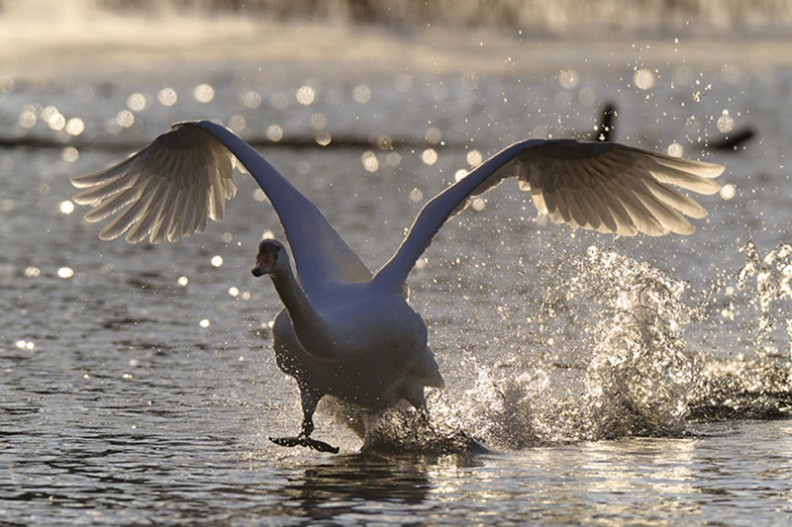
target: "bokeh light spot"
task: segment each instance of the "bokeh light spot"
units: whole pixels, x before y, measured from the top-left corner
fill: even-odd
[[[435,164],[438,160],[438,152],[434,149],[430,148],[424,150],[421,155],[421,159],[423,163],[430,166]]]
[[[483,162],[483,157],[480,151],[474,149],[468,152],[466,156],[466,160],[468,164],[472,167],[477,166]]]
[[[307,106],[314,104],[316,100],[316,92],[312,87],[308,86],[303,86],[297,89],[295,96],[298,103]]]
[[[120,127],[124,128],[128,128],[132,127],[135,121],[135,116],[131,111],[127,110],[123,110],[117,114],[115,121]]]
[[[667,151],[667,155],[674,157],[682,157],[684,154],[684,149],[682,145],[676,142],[675,142],[668,146]]]
[[[375,152],[371,151],[367,151],[362,154],[361,159],[365,170],[369,172],[376,172],[379,168],[379,161],[377,157]]]
[[[283,139],[284,133],[283,128],[279,125],[275,124],[268,127],[265,133],[267,139],[273,142],[278,142]]]
[[[137,92],[130,95],[127,99],[126,104],[128,109],[135,112],[139,112],[145,110],[148,105],[148,101],[146,96],[143,93]]]
[[[67,147],[62,150],[61,159],[66,162],[73,163],[78,160],[80,155],[78,150],[73,147]]]
[[[728,110],[723,110],[722,115],[718,119],[716,125],[719,131],[725,134],[731,132],[734,128],[734,120],[729,114]]]
[[[69,200],[65,200],[60,203],[59,209],[62,214],[68,215],[74,212],[75,208],[74,204],[73,202]]]
[[[727,201],[733,199],[736,195],[736,189],[735,185],[731,184],[725,184],[721,189],[719,194],[722,199]]]
[[[357,103],[364,104],[369,102],[371,98],[372,93],[370,88],[365,84],[359,84],[353,88],[353,98]]]
[[[561,86],[565,89],[572,89],[578,86],[579,80],[579,75],[575,70],[571,69],[562,69],[559,75],[559,82]]]
[[[636,87],[642,90],[648,90],[652,88],[655,84],[656,79],[654,73],[650,70],[646,68],[642,68],[635,71],[633,78],[634,83]]]
[[[215,95],[215,89],[209,84],[205,83],[199,85],[195,87],[193,94],[194,98],[199,102],[205,104],[209,103],[214,99]]]
[[[65,129],[66,133],[72,136],[78,136],[82,134],[85,130],[85,126],[84,121],[80,118],[75,117],[70,119],[66,122]]]
[[[247,90],[240,95],[240,99],[243,105],[248,108],[252,109],[256,109],[260,106],[262,102],[262,98],[260,93],[254,90]]]
[[[174,106],[178,100],[178,94],[174,89],[170,87],[166,87],[159,91],[157,98],[161,105],[168,107]]]

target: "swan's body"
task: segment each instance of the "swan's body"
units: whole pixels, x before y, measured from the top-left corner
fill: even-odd
[[[285,307],[276,317],[273,329],[273,346],[277,363],[281,370],[295,378],[300,389],[304,416],[302,435],[306,446],[323,446],[308,438],[312,430],[312,415],[322,395],[330,395],[370,410],[386,409],[404,399],[417,407],[424,406],[424,386],[443,387],[443,381],[433,356],[427,345],[427,329],[422,319],[407,303],[401,294],[372,290],[371,282],[336,285],[327,303],[311,302],[293,274],[285,247],[275,240],[263,240],[260,245],[256,266],[252,271],[255,276],[269,274]]]
[[[174,241],[203,229],[209,219],[222,219],[225,201],[235,194],[232,172],[234,159],[243,165],[267,195],[282,223],[296,267],[295,277],[284,245],[269,239],[261,243],[254,275],[269,274],[286,309],[277,316],[274,327],[274,351],[279,367],[297,380],[302,396],[303,426],[300,436],[275,440],[281,445],[302,445],[323,450],[334,450],[329,445],[309,438],[313,429],[312,415],[320,398],[327,394],[371,410],[385,409],[403,399],[418,407],[424,406],[424,387],[444,385],[427,341],[427,325],[405,300],[405,278],[446,220],[463,209],[470,198],[483,193],[509,177],[518,177],[521,189],[530,191],[535,205],[555,222],[609,233],[663,235],[670,232],[689,234],[694,229],[684,216],[700,218],[707,214],[702,206],[667,185],[711,195],[721,188],[711,180],[724,170],[718,165],[674,158],[612,143],[581,143],[570,140],[530,140],[517,143],[501,151],[429,201],[420,212],[398,250],[380,270],[373,274],[333,229],[316,207],[250,146],[221,125],[204,121],[180,124],[125,161],[106,170],[72,179],[75,186],[85,189],[75,196],[75,202],[94,206],[86,215],[87,221],[98,221],[115,216],[99,234],[107,240],[125,234],[128,241]]]

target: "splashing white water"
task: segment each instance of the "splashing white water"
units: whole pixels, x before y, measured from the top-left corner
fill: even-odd
[[[718,314],[728,322],[719,324],[720,331],[726,333],[738,352],[729,358],[710,357],[702,366],[700,387],[691,398],[691,413],[696,419],[709,420],[728,418],[776,418],[792,416],[792,311],[789,306],[792,299],[792,244],[782,243],[762,257],[754,242],[749,242],[739,250],[746,256],[746,263],[738,273],[735,285],[719,285],[717,290],[723,294],[710,300]]]
[[[586,256],[564,261],[554,273],[557,285],[547,288],[541,309],[533,323],[539,330],[515,355],[488,366],[469,358],[477,375],[471,388],[462,393],[432,392],[428,400],[432,424],[423,426],[412,411],[388,411],[366,432],[366,445],[392,449],[425,450],[428,444],[435,451],[476,448],[470,435],[495,448],[520,448],[536,444],[609,438],[630,435],[678,435],[685,431],[689,394],[697,387],[697,357],[687,349],[681,334],[693,311],[681,300],[688,287],[647,264],[615,253],[591,248]]]
[[[507,368],[482,373],[470,393],[472,422],[464,423],[481,432],[487,441],[510,447],[520,447],[531,443],[586,440],[632,435],[677,434],[684,430],[688,393],[695,385],[695,357],[686,348],[681,332],[690,319],[690,309],[681,301],[687,286],[647,264],[609,251],[602,252],[592,246],[586,257],[564,264],[554,275],[563,278],[546,292],[538,325],[541,332],[537,349],[523,351],[535,356],[534,368],[518,371]]]

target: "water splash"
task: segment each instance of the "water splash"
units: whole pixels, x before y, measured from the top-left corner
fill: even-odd
[[[320,408],[323,413],[332,416],[336,422],[343,424],[356,433],[363,442],[361,452],[378,454],[387,453],[405,453],[425,455],[466,454],[489,452],[487,447],[461,428],[458,422],[430,414],[427,408],[417,410],[406,403],[401,404],[378,413],[372,414],[358,407],[327,396],[320,404]],[[430,397],[438,396],[439,391],[431,391]]]
[[[681,332],[692,317],[692,309],[682,302],[687,286],[647,264],[616,253],[591,247],[586,255],[562,264],[552,275],[557,278],[546,292],[536,325],[540,329],[534,343],[535,349],[525,349],[522,353],[532,357],[530,366],[523,361],[513,361],[520,369],[501,367],[481,374],[475,387],[469,392],[474,418],[468,425],[478,427],[488,441],[510,447],[520,447],[539,442],[591,440],[629,435],[672,435],[683,433],[687,414],[687,396],[696,384],[696,355],[687,349]]]
[[[565,260],[553,271],[554,284],[547,286],[539,313],[530,325],[537,330],[525,338],[524,348],[489,365],[470,355],[466,358],[475,373],[472,387],[462,392],[430,392],[431,426],[417,426],[413,415],[402,411],[389,412],[366,431],[366,445],[422,452],[429,444],[432,449],[466,451],[475,447],[472,436],[495,448],[521,448],[538,444],[600,439],[634,435],[679,435],[685,431],[689,395],[697,386],[698,357],[688,350],[681,333],[695,310],[682,301],[688,286],[643,262],[592,247],[585,256]]]
[[[722,330],[738,350],[734,357],[713,356],[702,366],[700,387],[690,401],[692,416],[701,421],[728,418],[776,418],[792,416],[792,313],[789,308],[792,297],[792,244],[780,244],[762,257],[754,243],[749,242],[738,251],[745,255],[746,263],[737,274],[735,285],[718,285],[717,290],[721,295],[713,295],[711,302],[724,321]]]
[[[754,243],[749,241],[740,251],[746,255],[746,264],[738,274],[738,287],[743,290],[752,290],[756,293],[751,296],[751,304],[759,310],[758,323],[758,340],[759,352],[765,355],[777,355],[781,354],[792,355],[792,315],[788,312],[782,312],[783,300],[792,300],[792,244],[780,244],[763,258],[761,258]],[[774,336],[774,330],[782,319],[786,328],[787,342],[786,353],[779,345],[779,339]],[[753,278],[753,289],[748,283]]]

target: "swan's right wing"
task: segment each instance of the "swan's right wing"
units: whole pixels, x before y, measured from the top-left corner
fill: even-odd
[[[84,217],[89,223],[110,219],[99,235],[103,239],[113,239],[125,234],[128,241],[137,242],[148,239],[152,242],[175,241],[204,229],[209,219],[220,220],[224,214],[225,202],[236,194],[236,188],[232,176],[234,166],[244,167],[257,182],[275,209],[286,234],[302,285],[309,295],[336,284],[369,280],[371,273],[315,206],[249,145],[226,128],[208,121],[180,123],[123,162],[104,170],[72,179],[73,185],[82,190],[73,197],[77,204],[93,206]]]
[[[173,242],[205,229],[208,219],[221,221],[225,210],[225,201],[233,198],[237,192],[233,178],[233,161],[224,145],[211,134],[201,128],[176,125],[172,131],[159,136],[146,148],[134,154],[124,161],[107,169],[72,178],[72,184],[80,190],[73,198],[76,203],[93,207],[83,216],[87,222],[98,222],[113,217],[100,231],[99,237],[104,240],[111,240],[126,234],[126,240],[134,244],[148,238],[151,243],[167,241]]]
[[[487,160],[463,178],[430,200],[420,212],[396,253],[375,275],[374,282],[378,287],[394,291],[401,286],[417,260],[447,219],[463,210],[472,197],[480,195],[511,177],[517,178],[520,189],[529,192],[536,207],[554,222],[601,232],[632,236],[639,233],[657,236],[669,233],[690,234],[694,226],[684,217],[703,218],[707,211],[693,199],[670,187],[675,186],[690,191],[707,195],[718,192],[720,186],[711,180],[722,173],[724,166],[676,158],[615,143],[566,140],[527,140],[508,147]]]

